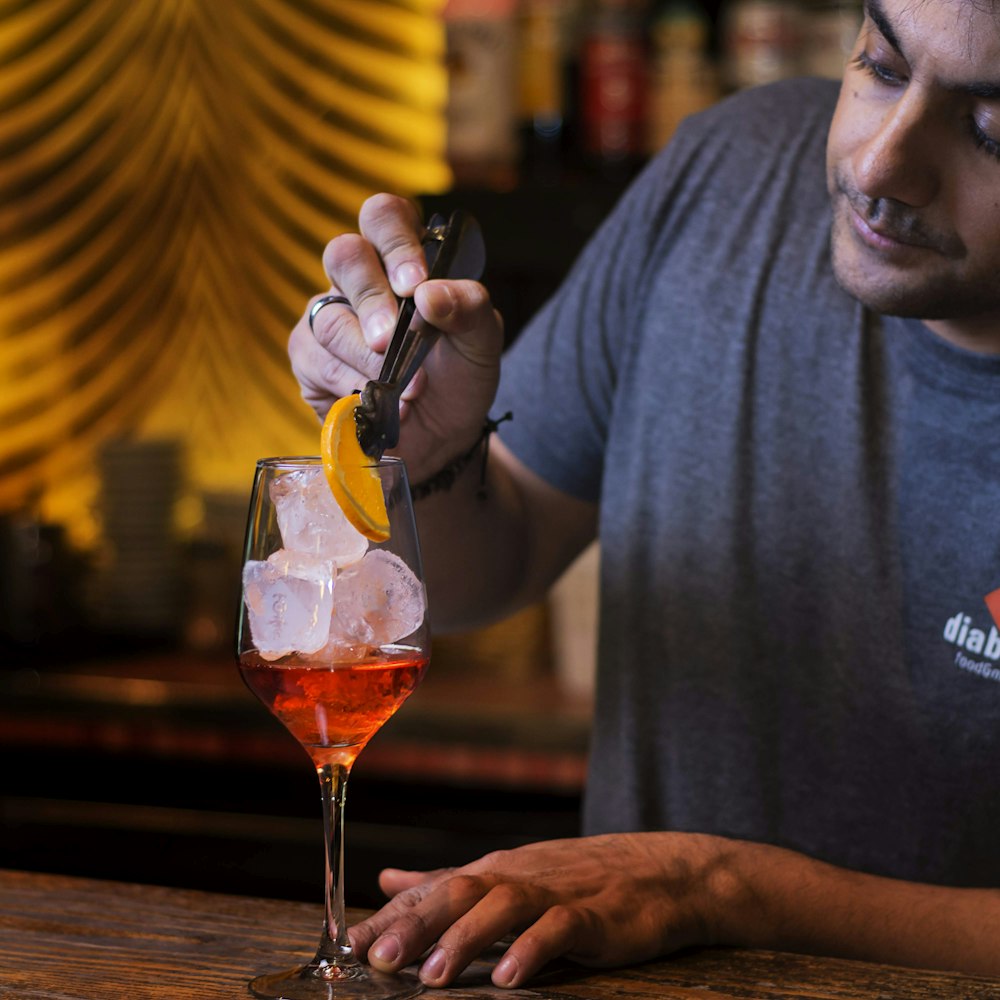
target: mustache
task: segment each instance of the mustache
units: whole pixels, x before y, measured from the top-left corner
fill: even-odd
[[[927,224],[915,210],[890,198],[872,198],[857,190],[841,173],[836,172],[834,178],[837,189],[855,212],[880,234],[903,243],[933,249],[949,257],[960,256],[963,250],[961,242],[955,237],[941,232]]]

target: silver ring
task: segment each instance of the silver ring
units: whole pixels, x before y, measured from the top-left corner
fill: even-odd
[[[324,307],[331,304],[338,304],[350,306],[350,300],[344,296],[327,294],[321,297],[310,308],[308,320],[310,328],[315,334],[314,324],[314,320],[319,311]]]

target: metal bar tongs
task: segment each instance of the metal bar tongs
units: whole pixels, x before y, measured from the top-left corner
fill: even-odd
[[[385,450],[398,444],[400,430],[399,399],[439,336],[439,331],[427,323],[416,308],[412,297],[401,301],[396,325],[378,379],[369,381],[361,392],[360,403],[355,415],[360,446],[367,456],[379,460]],[[456,209],[447,220],[440,213],[432,216],[422,242],[430,279],[480,279],[485,265],[485,247],[479,225],[473,217]]]

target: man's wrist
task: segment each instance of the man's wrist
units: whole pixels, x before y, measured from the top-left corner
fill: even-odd
[[[754,872],[754,864],[743,857],[757,845],[708,834],[669,832],[650,833],[629,835],[649,839],[649,851],[659,865],[658,894],[669,902],[671,927],[675,918],[685,930],[684,944],[718,946],[749,944],[746,928],[757,924],[759,916],[755,898],[756,888],[749,873]]]
[[[764,845],[716,836],[705,836],[706,848],[709,852],[703,878],[703,899],[701,916],[707,943],[715,945],[746,946],[761,946],[769,934],[766,924],[769,916],[766,905],[766,889],[759,884],[761,871],[767,868],[766,860],[759,856],[758,849]]]
[[[500,424],[513,418],[513,414],[509,411],[497,419],[486,418],[480,435],[469,449],[460,454],[434,474],[411,487],[411,494],[414,501],[419,501],[437,492],[448,491],[471,462],[478,457],[480,465],[478,495],[485,498],[485,478],[490,438]]]

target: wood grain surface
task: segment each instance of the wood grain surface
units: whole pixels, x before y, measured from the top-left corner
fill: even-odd
[[[0,870],[0,1000],[244,1000],[247,982],[255,974],[285,968],[310,959],[319,934],[322,912],[316,905]],[[567,964],[551,968],[524,989],[504,992],[489,985],[491,958],[487,956],[470,968],[456,987],[427,993],[436,1000],[653,1000],[872,1000],[1000,1000],[1000,980],[780,953],[734,949],[704,949],[625,969],[589,970]]]

